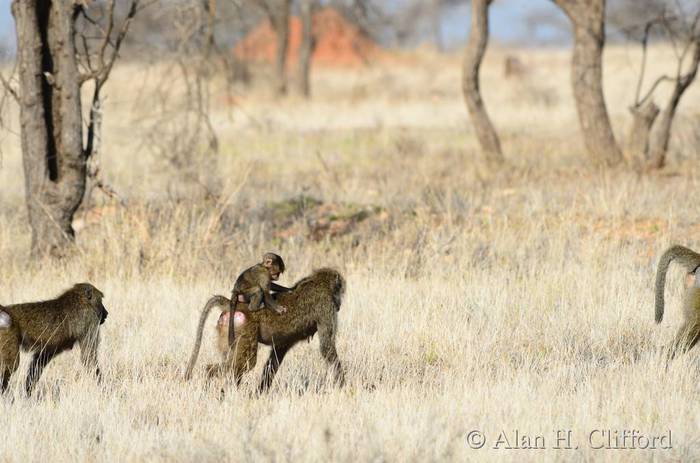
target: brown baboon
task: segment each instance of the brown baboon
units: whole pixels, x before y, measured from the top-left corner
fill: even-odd
[[[235,382],[239,384],[243,374],[253,368],[257,359],[258,343],[262,343],[273,347],[265,367],[259,389],[263,391],[269,387],[279,367],[289,350],[298,342],[306,339],[318,332],[320,340],[320,349],[322,357],[333,367],[336,383],[344,385],[344,372],[337,354],[335,344],[335,337],[337,330],[337,316],[345,289],[345,282],[340,273],[332,269],[325,268],[314,271],[312,275],[297,282],[288,292],[277,294],[277,299],[289,309],[286,313],[278,315],[268,311],[251,312],[238,305],[232,322],[237,330],[235,342],[228,351],[224,363],[207,366],[207,373],[210,378],[232,372]],[[190,379],[197,357],[201,342],[203,323],[211,307],[218,305],[226,306],[224,296],[214,296],[207,303],[203,310],[198,329],[196,342],[185,377]],[[220,346],[222,336],[225,340],[228,334],[217,325]]]
[[[71,349],[77,341],[80,345],[82,361],[85,367],[95,372],[99,380],[101,375],[97,360],[97,351],[99,343],[99,327],[109,315],[102,302],[103,294],[91,284],[83,283],[74,286],[55,299],[46,301],[12,305],[0,308],[0,371],[2,375],[2,393],[6,390],[11,376],[18,368],[20,348],[34,353],[26,379],[26,393],[30,395],[43,370],[52,359],[62,352]]]
[[[249,268],[240,274],[235,283],[232,293],[230,310],[235,311],[237,304],[247,304],[247,310],[251,312],[259,310],[263,301],[266,307],[280,314],[285,312],[286,308],[278,303],[270,294],[270,290],[282,292],[290,290],[274,283],[285,270],[284,262],[279,255],[272,253],[266,253],[261,262]],[[229,344],[234,343],[235,333],[233,319],[229,325]]]
[[[664,294],[666,273],[671,262],[675,260],[685,267],[686,273],[686,291],[683,306],[684,321],[675,338],[671,352],[671,358],[677,353],[685,352],[695,346],[700,338],[700,270],[700,255],[688,248],[679,245],[675,245],[668,248],[661,257],[657,269],[655,293],[655,319],[658,324],[663,320],[664,310]]]

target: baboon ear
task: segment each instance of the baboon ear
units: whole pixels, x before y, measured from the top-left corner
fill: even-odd
[[[266,267],[271,267],[273,264],[273,260],[270,256],[266,255],[263,258],[263,265]]]
[[[88,286],[87,285],[84,289],[84,293],[86,298],[89,300],[93,300],[94,298],[94,293],[92,288]]]

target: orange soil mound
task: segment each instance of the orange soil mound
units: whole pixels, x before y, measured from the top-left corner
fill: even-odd
[[[380,47],[370,39],[356,27],[343,18],[339,12],[332,8],[324,8],[313,16],[313,30],[316,41],[316,45],[312,58],[312,65],[317,65],[329,67],[357,67],[366,65],[369,60],[377,55]],[[269,22],[265,21],[256,28],[234,47],[234,53],[237,58],[247,61],[254,61],[273,62],[276,49],[276,36]],[[302,32],[301,19],[293,15],[290,19],[289,42],[287,62],[290,67],[298,61]]]

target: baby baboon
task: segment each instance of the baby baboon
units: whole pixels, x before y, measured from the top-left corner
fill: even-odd
[[[688,248],[678,245],[674,245],[667,249],[661,257],[657,269],[655,293],[655,319],[658,324],[663,320],[664,310],[664,294],[666,273],[671,262],[675,260],[685,267],[687,273],[686,280],[686,292],[683,305],[684,321],[675,338],[671,353],[671,358],[677,353],[684,352],[692,348],[700,338],[700,270],[700,255]]]
[[[259,310],[263,301],[266,307],[280,314],[285,312],[286,308],[278,303],[270,294],[270,290],[281,292],[290,290],[274,283],[285,270],[284,262],[279,255],[272,253],[266,253],[261,262],[249,268],[239,275],[234,285],[231,300],[231,310],[235,311],[237,304],[247,304],[247,311],[252,312]],[[231,320],[229,326],[229,344],[234,343],[235,335],[233,321]]]
[[[6,390],[11,376],[18,368],[20,348],[34,353],[26,379],[26,393],[30,395],[43,370],[50,361],[63,351],[71,349],[77,341],[80,345],[82,361],[85,367],[95,372],[99,380],[101,374],[97,361],[97,351],[99,343],[99,327],[109,315],[102,302],[103,294],[91,284],[83,283],[74,286],[55,299],[46,301],[12,305],[0,308],[0,371],[2,375],[2,393]]]
[[[307,339],[318,331],[320,342],[320,349],[322,357],[333,367],[335,380],[339,385],[344,385],[344,372],[338,358],[335,343],[335,337],[337,330],[337,316],[345,289],[345,281],[337,270],[324,268],[314,271],[312,275],[297,282],[288,292],[276,296],[288,309],[286,313],[279,315],[266,311],[251,312],[245,311],[237,311],[232,318],[237,331],[235,343],[225,354],[226,358],[223,364],[207,366],[207,371],[209,378],[232,372],[237,385],[244,374],[255,366],[259,342],[273,347],[263,372],[260,390],[266,390],[270,385],[281,363],[288,352],[297,342]],[[223,296],[215,296],[209,300],[202,313],[195,345],[185,377],[190,378],[200,348],[203,325],[202,320],[213,306],[225,304]],[[217,325],[219,339],[218,346],[222,345],[221,338],[227,339],[227,333]]]
[[[290,290],[274,283],[285,270],[285,265],[280,255],[272,253],[266,253],[261,262],[249,268],[240,274],[233,287],[231,302],[242,302],[248,305],[248,311],[256,311],[260,309],[264,300],[266,307],[273,309],[276,313],[282,313],[286,310],[284,306],[279,305],[274,299],[270,297],[270,291],[275,291],[282,292]]]

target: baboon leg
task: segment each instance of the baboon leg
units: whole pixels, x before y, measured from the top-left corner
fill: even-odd
[[[205,369],[206,375],[208,379],[218,378],[223,375],[226,371],[226,364],[208,364]]]
[[[337,354],[335,343],[335,328],[333,324],[329,323],[323,323],[318,326],[318,330],[320,346],[320,352],[322,356],[334,371],[334,377],[337,384],[341,386],[345,385],[345,377],[343,368]]]
[[[226,375],[232,372],[236,385],[239,385],[243,375],[254,367],[256,363],[258,346],[257,337],[257,331],[252,327],[245,325],[239,327],[239,331],[236,335],[236,340],[229,350],[223,363],[219,364],[209,364],[206,368],[207,377],[210,379]]]
[[[4,393],[7,389],[11,377],[17,369],[19,364],[19,347],[17,343],[12,343],[8,342],[4,345],[2,345],[3,341],[0,335],[0,371],[2,375],[0,379],[0,393]]]
[[[236,316],[240,303],[240,308],[247,308],[250,312],[251,303],[246,307],[246,304],[233,299],[232,298],[229,319],[229,324],[228,343],[229,347],[233,346],[235,342],[236,330],[236,324],[240,323],[241,312],[238,312],[238,319]],[[245,317],[242,318],[245,319]]]
[[[11,377],[13,372],[10,369],[3,367],[1,382],[0,387],[1,387],[0,392],[3,393],[7,390],[9,383],[9,381]]]
[[[33,390],[43,371],[46,366],[60,351],[56,350],[42,350],[42,351],[35,353],[32,359],[26,381],[26,390],[27,396],[31,396]]]
[[[19,363],[19,349],[17,349],[15,354],[13,358],[3,359],[0,363],[0,368],[2,372],[1,385],[0,393],[4,393],[7,389],[11,377],[16,371],[18,367]]]
[[[682,326],[674,339],[669,355],[669,359],[673,359],[675,356],[683,354],[693,348],[700,340],[700,323],[689,323]]]
[[[17,369],[19,365],[20,346],[19,335],[16,327],[12,325],[12,320],[6,312],[0,310],[0,393],[5,392],[8,386],[10,378]]]
[[[259,391],[262,392],[267,391],[270,387],[276,373],[285,356],[289,350],[289,346],[277,346],[273,345],[268,359],[263,370],[261,382],[259,386]]]
[[[239,328],[239,332],[236,335],[236,342],[231,348],[227,359],[228,369],[233,371],[234,380],[236,385],[238,386],[244,374],[254,368],[257,360],[258,343],[257,336],[257,331],[250,323]]]
[[[99,382],[101,381],[102,377],[97,358],[99,343],[99,332],[96,328],[94,331],[80,340],[81,356],[81,361],[87,370],[95,374]]]

